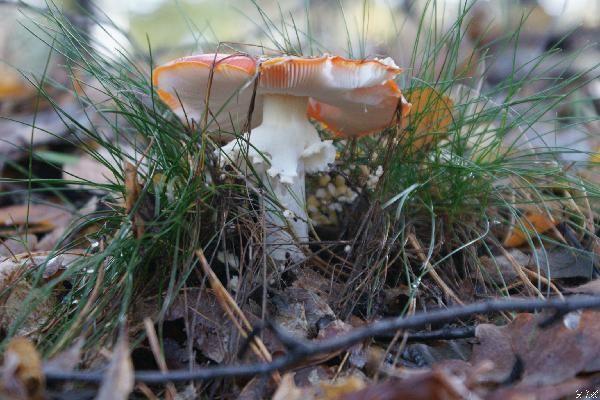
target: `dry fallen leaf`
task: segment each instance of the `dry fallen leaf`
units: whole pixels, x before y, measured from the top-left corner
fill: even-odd
[[[314,393],[311,397],[307,396],[307,390],[297,387],[294,381],[294,375],[291,373],[287,373],[282,377],[281,382],[278,387],[271,400],[309,400],[314,397]]]
[[[74,182],[87,181],[98,184],[110,184],[115,182],[116,180],[112,171],[107,165],[101,162],[95,157],[87,153],[80,156],[77,162],[72,164],[64,164],[62,173],[63,179]],[[109,151],[102,147],[98,152],[98,156],[112,163],[114,168],[118,168],[116,163],[110,155]],[[84,187],[91,189],[95,189],[95,186],[91,185],[89,187],[84,185]]]
[[[65,270],[72,264],[81,258],[85,256],[85,250],[81,249],[72,249],[68,253],[54,254],[51,252],[41,252],[17,254],[12,257],[4,259],[0,259],[0,289],[7,285],[11,284],[14,280],[24,272],[34,268],[44,266],[42,277],[44,282],[57,276]]]
[[[348,394],[354,393],[365,388],[366,384],[362,377],[358,375],[354,375],[333,381],[327,380],[320,380],[318,376],[314,376],[309,382],[308,386],[298,386],[294,378],[295,374],[289,373],[284,375],[273,397],[273,400],[337,400]]]
[[[168,321],[183,318],[190,322],[190,331],[187,333],[194,342],[196,347],[201,351],[204,356],[218,363],[224,360],[229,348],[231,339],[231,323],[229,322],[212,292],[207,290],[202,291],[198,289],[190,289],[180,293],[167,311],[165,318]]]
[[[37,236],[30,234],[25,235],[21,234],[10,237],[0,243],[0,256],[12,256],[17,255],[22,253],[31,252],[35,249],[38,242]]]
[[[15,334],[26,336],[38,335],[40,329],[46,322],[56,304],[57,298],[44,296],[39,290],[32,288],[31,284],[24,279],[19,279],[0,299],[0,328],[5,329],[9,328],[16,318],[21,316],[25,304],[29,305],[34,304],[27,316],[17,330]]]
[[[467,390],[461,382],[454,378],[440,371],[432,371],[408,378],[404,380],[392,380],[370,386],[362,390],[340,396],[335,400],[461,400],[467,398],[474,399],[478,399],[479,397]]]
[[[548,231],[561,222],[559,219],[551,215],[533,210],[530,210],[525,213],[522,223],[528,232],[524,232],[521,228],[516,225],[511,228],[503,242],[505,247],[518,247],[526,243],[529,237],[534,237],[538,234],[542,234]]]
[[[600,312],[586,311],[582,313],[569,313],[560,321],[546,328],[539,328],[538,323],[548,317],[544,315],[520,314],[508,326],[500,327],[488,324],[482,324],[477,327],[476,334],[480,344],[474,346],[473,355],[470,362],[474,365],[489,360],[495,364],[495,368],[487,374],[487,381],[497,383],[520,380],[526,384],[556,384],[571,378],[582,372],[595,372],[600,370]],[[522,368],[520,376],[514,376],[515,372]]]
[[[5,398],[20,399],[40,400],[44,398],[44,394],[45,380],[42,369],[41,359],[35,347],[31,341],[24,337],[14,337],[8,344],[4,356],[4,362],[2,374],[2,380],[0,384],[0,397]]]
[[[531,385],[517,385],[513,387],[500,388],[489,395],[485,400],[525,400],[532,399],[549,400],[572,399],[580,398],[585,399],[586,389],[590,395],[586,398],[593,398],[593,392],[597,393],[598,382],[598,378],[578,378],[570,379],[564,382],[554,385],[535,386]]]
[[[505,284],[509,285],[516,281],[519,277],[509,257],[511,257],[517,266],[521,266],[527,269],[530,277],[538,274],[542,277],[554,279],[575,278],[591,278],[593,271],[593,257],[585,252],[557,246],[544,248],[528,249],[527,254],[517,248],[508,248],[506,254],[496,255],[492,258],[488,256],[481,256],[479,259],[481,263],[484,279],[489,282],[493,282],[499,285]]]
[[[600,295],[600,278],[595,280],[591,281],[576,287],[564,290],[569,293],[585,294],[594,295],[596,296]]]
[[[121,332],[120,336],[112,352],[112,358],[104,375],[96,400],[126,400],[134,387],[134,374],[133,365],[130,357],[128,340],[125,333]]]
[[[81,353],[85,340],[81,337],[74,341],[76,342],[64,351],[56,355],[44,363],[44,371],[53,371],[66,372],[74,370],[81,359]]]
[[[42,274],[40,284],[58,276],[72,264],[82,257],[84,257],[85,251],[73,249],[71,252],[63,254],[54,254],[50,257],[50,252],[17,255],[0,261],[0,292],[4,292],[0,296],[0,329],[7,329],[23,311],[24,303],[28,302],[30,310],[26,318],[17,330],[17,335],[30,335],[37,334],[39,329],[48,320],[48,316],[52,315],[52,310],[57,301],[56,292],[49,296],[45,295],[38,287],[34,287],[28,276],[22,276],[32,270],[39,270],[43,265],[44,269]],[[11,290],[2,290],[9,287]]]
[[[18,71],[0,62],[0,102],[7,101],[18,101],[31,96],[36,92],[34,86],[30,84],[20,75]]]
[[[322,394],[321,399],[326,400],[334,400],[348,394],[356,392],[365,388],[367,383],[358,375],[353,375],[342,379],[339,379],[334,382],[329,382],[325,381],[320,383],[320,387]]]
[[[9,226],[22,226],[28,224],[30,233],[34,233],[47,232],[65,224],[73,218],[73,214],[58,205],[54,206],[50,205],[36,204],[23,204],[0,208],[0,225]]]

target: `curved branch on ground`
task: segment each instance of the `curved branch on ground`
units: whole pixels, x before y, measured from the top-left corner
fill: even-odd
[[[428,325],[448,323],[462,318],[504,311],[531,312],[545,310],[554,311],[554,316],[561,316],[571,311],[600,308],[600,296],[573,296],[565,300],[521,299],[509,299],[493,300],[455,307],[419,313],[412,316],[384,319],[354,330],[347,334],[319,341],[309,341],[296,339],[279,327],[271,324],[270,327],[273,331],[288,348],[288,353],[275,359],[271,362],[261,362],[243,365],[205,367],[192,370],[182,370],[165,372],[155,371],[136,371],[135,376],[136,381],[152,384],[201,380],[220,378],[245,377],[268,374],[288,368],[308,357],[344,349],[370,338],[387,335],[391,332],[422,328]],[[104,371],[73,371],[69,372],[47,371],[46,376],[47,381],[72,381],[98,383],[102,381]]]

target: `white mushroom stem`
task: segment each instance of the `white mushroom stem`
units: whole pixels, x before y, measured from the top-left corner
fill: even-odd
[[[314,172],[328,170],[328,165],[335,160],[335,149],[331,140],[322,141],[313,125],[309,121],[307,115],[308,98],[295,96],[276,94],[263,95],[263,113],[262,124],[244,136],[248,142],[233,141],[222,149],[234,159],[240,160],[240,152],[242,148],[248,148],[248,158],[260,173],[263,184],[269,188],[277,198],[283,209],[278,211],[275,204],[264,203],[267,209],[267,244],[270,248],[271,257],[281,260],[285,258],[285,253],[297,260],[302,258],[300,249],[293,245],[293,239],[286,230],[288,223],[295,237],[302,242],[308,239],[308,231],[305,189],[305,174]],[[269,164],[268,170],[265,161]]]

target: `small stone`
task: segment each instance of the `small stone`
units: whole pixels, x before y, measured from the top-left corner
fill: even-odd
[[[327,174],[326,174],[319,177],[319,186],[324,187],[328,186],[327,185],[331,180],[331,176]]]
[[[333,183],[329,183],[327,186],[327,189],[331,196],[335,196],[336,194],[336,188],[334,184]]]
[[[347,194],[349,189],[346,185],[342,185],[344,186],[337,186],[336,191],[336,196],[342,196]]]
[[[238,276],[232,276],[230,280],[229,281],[229,285],[228,285],[231,290],[235,292],[239,289],[239,280]]]
[[[364,165],[360,165],[359,168],[361,175],[368,177],[370,175],[370,171],[368,167],[369,166]]]
[[[324,199],[328,197],[328,193],[324,188],[320,188],[316,190],[315,195],[317,199]]]
[[[341,204],[337,202],[334,202],[330,204],[326,207],[330,210],[333,211],[341,212],[343,209],[343,208]]]

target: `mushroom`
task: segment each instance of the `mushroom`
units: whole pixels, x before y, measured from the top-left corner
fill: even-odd
[[[208,126],[202,127],[229,133],[239,133],[247,120],[248,111],[252,96],[252,90],[251,85],[255,76],[257,66],[256,59],[243,55],[216,54],[195,55],[177,59],[154,69],[152,79],[158,95],[171,109],[182,120],[189,124],[198,124],[206,120]],[[255,123],[261,121],[257,117]],[[259,111],[256,116],[261,116]],[[229,139],[234,136],[230,134]]]
[[[260,124],[223,147],[221,152],[240,165],[248,160],[261,176],[261,182],[272,190],[285,212],[267,211],[267,246],[271,247],[270,254],[274,259],[283,260],[286,255],[297,261],[303,258],[301,249],[293,245],[290,235],[283,229],[287,224],[296,238],[301,241],[308,239],[308,219],[306,211],[305,174],[326,171],[334,161],[336,152],[331,140],[322,140],[309,118],[315,119],[339,137],[355,137],[379,131],[393,123],[397,109],[405,114],[409,107],[393,79],[401,71],[391,59],[352,60],[337,56],[326,56],[311,58],[289,56],[261,59],[256,63],[258,72],[257,104],[262,105],[262,114],[256,119]],[[204,104],[207,84],[204,80],[204,90],[199,90],[195,82],[193,90],[184,83],[188,79],[198,82],[208,78],[205,60],[197,73],[182,74],[180,69],[175,67],[180,61],[157,70],[155,83],[162,98],[165,91],[171,95],[165,100],[173,109],[175,105],[193,106],[192,117],[198,117],[198,107]],[[216,93],[215,103],[226,112],[236,112],[249,102],[246,88],[255,70],[251,68],[244,68],[245,77],[235,81],[241,89],[236,99],[237,103],[230,107],[221,101],[231,93]],[[221,55],[203,55],[196,58],[203,60],[218,58],[214,68],[214,79],[225,88],[224,79],[217,77],[220,70],[230,73],[229,61]],[[176,77],[165,80],[161,77],[167,70],[175,73]],[[181,100],[176,104],[172,93],[176,93]],[[277,205],[268,204],[268,208],[278,209]],[[215,87],[213,82],[210,101]],[[220,64],[226,60],[226,68]]]

